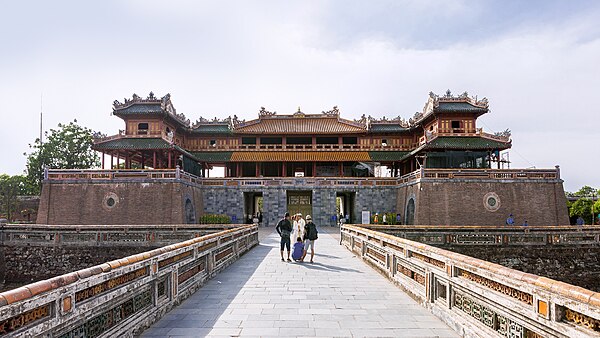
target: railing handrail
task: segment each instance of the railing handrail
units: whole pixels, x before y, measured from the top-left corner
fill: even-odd
[[[546,315],[549,323],[553,325],[563,325],[561,330],[569,326],[561,322],[561,318],[554,318],[556,309],[550,310],[550,306],[556,305],[565,307],[572,311],[578,311],[596,321],[600,320],[600,293],[567,283],[505,267],[504,266],[403,238],[355,225],[345,225],[341,228],[343,244],[350,245],[349,249],[354,250],[354,240],[348,242],[348,236],[352,238],[357,237],[362,243],[359,247],[365,256],[365,245],[373,246],[382,253],[390,250],[400,257],[408,259],[415,253],[421,265],[427,267],[424,271],[432,271],[440,278],[447,279],[448,283],[459,285],[474,292],[481,297],[497,297],[472,291],[487,286],[486,281],[476,282],[469,279],[460,278],[458,272],[463,271],[473,277],[479,276],[522,293],[530,298],[527,303],[518,303],[517,300],[524,301],[520,298],[507,298],[512,300],[511,306],[520,307],[532,313],[538,313],[538,302],[542,300],[547,305]],[[380,256],[386,262],[380,262],[381,268],[394,275],[385,269],[391,269],[387,258]],[[537,320],[537,315],[530,316],[533,321]],[[429,277],[429,283],[435,277]],[[376,252],[369,255],[378,255]],[[426,294],[426,299],[431,302]],[[506,302],[503,306],[508,306]]]

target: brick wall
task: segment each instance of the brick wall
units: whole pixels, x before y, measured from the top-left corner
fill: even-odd
[[[81,181],[73,182],[50,182],[43,185],[41,200],[37,221],[38,224],[186,224],[185,206],[186,200],[190,199],[194,208],[196,221],[203,209],[202,194],[199,189],[184,182],[166,182],[154,181],[142,182],[138,181],[128,182],[123,180],[118,183],[108,182]],[[111,197],[114,202],[113,206],[109,206],[107,202]]]
[[[415,224],[428,225],[504,225],[509,214],[514,214],[515,224],[520,225],[527,219],[529,225],[568,225],[567,207],[562,183],[505,180],[499,181],[468,180],[438,181],[431,180],[411,184],[398,189],[398,209],[403,211],[403,220],[409,198],[413,196],[416,202],[415,219]],[[500,207],[493,212],[484,206],[484,197],[490,193],[496,194]]]

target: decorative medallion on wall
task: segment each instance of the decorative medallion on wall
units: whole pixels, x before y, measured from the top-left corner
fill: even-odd
[[[493,212],[497,211],[500,207],[501,204],[499,196],[495,193],[494,192],[490,192],[485,195],[483,199],[483,203],[485,208],[489,211]]]
[[[119,202],[119,198],[115,193],[111,192],[105,195],[103,200],[102,207],[107,210],[110,210],[116,206]]]

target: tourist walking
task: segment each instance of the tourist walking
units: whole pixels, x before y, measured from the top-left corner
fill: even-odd
[[[283,219],[279,221],[276,227],[276,231],[277,231],[281,238],[280,245],[281,260],[284,261],[284,248],[287,248],[287,261],[291,263],[290,254],[290,250],[291,242],[290,235],[292,231],[292,226],[289,219],[290,217],[289,212],[286,212]]]
[[[304,232],[305,236],[304,251],[303,256],[301,260],[303,261],[307,254],[309,247],[311,251],[311,256],[310,263],[313,263],[314,255],[314,246],[315,242],[318,238],[318,232],[316,226],[312,221],[311,215],[307,215],[306,218],[307,223],[306,223]]]

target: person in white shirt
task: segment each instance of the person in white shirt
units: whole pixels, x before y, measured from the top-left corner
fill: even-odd
[[[297,237],[302,237],[300,238],[304,239],[304,231],[306,223],[304,219],[303,220],[302,215],[303,214],[299,213],[297,215],[297,221],[294,231],[297,231]]]

